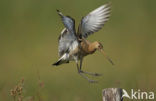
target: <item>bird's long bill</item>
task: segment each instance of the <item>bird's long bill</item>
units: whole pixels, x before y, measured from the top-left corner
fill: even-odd
[[[113,61],[107,56],[103,49],[100,49],[100,52],[103,53],[103,54],[109,62],[113,65],[114,65]]]

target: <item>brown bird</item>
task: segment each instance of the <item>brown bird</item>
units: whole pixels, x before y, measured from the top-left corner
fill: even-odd
[[[58,9],[57,11],[59,16],[60,16],[65,27],[61,33],[61,34],[59,37],[59,45],[58,49],[59,53],[59,60],[55,63],[53,65],[57,66],[64,63],[68,63],[71,61],[75,61],[77,65],[78,72],[79,74],[90,82],[97,82],[94,80],[92,80],[88,78],[85,74],[87,74],[95,76],[100,76],[100,74],[82,71],[82,62],[84,57],[90,54],[92,54],[97,50],[103,53],[106,58],[107,59],[108,59],[111,64],[114,64],[111,59],[107,56],[103,50],[103,45],[99,42],[98,41],[92,42],[92,43],[85,39],[90,35],[93,34],[93,33],[98,31],[104,26],[105,22],[109,20],[110,12],[110,4],[106,4],[104,5],[103,5],[89,13],[87,16],[83,17],[79,25],[77,33],[76,34],[75,27],[75,20],[69,16],[64,16]],[[78,61],[80,61],[80,64],[78,64]]]

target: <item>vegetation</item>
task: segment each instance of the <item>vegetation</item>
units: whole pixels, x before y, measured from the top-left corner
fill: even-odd
[[[107,2],[108,0],[57,0],[0,0],[0,101],[13,101],[14,98],[17,101],[19,97],[24,101],[30,101],[31,97],[35,101],[101,101],[102,99],[101,93],[103,88],[116,87],[124,88],[127,92],[131,89],[139,89],[142,91],[153,91],[156,87],[155,75],[156,67],[155,69],[156,51],[155,45],[156,31],[155,25],[156,19],[155,7],[156,1],[154,0],[112,0],[112,14],[109,21],[106,24],[103,29],[88,38],[91,41],[98,41],[102,43],[105,51],[112,59],[115,65],[113,66],[98,52],[85,58],[83,64],[83,70],[93,72],[102,73],[103,76],[96,78],[91,78],[100,81],[96,84],[90,84],[78,74],[76,66],[74,62],[56,67],[50,65],[58,59],[57,47],[58,37],[61,31],[64,27],[59,17],[56,12],[56,8],[65,14],[69,15],[76,19],[76,25],[78,25],[81,18],[94,9]],[[18,83],[21,78],[24,78],[24,83]],[[18,86],[22,88],[20,92]],[[12,94],[9,94],[12,88]],[[40,87],[41,84],[44,87]]]

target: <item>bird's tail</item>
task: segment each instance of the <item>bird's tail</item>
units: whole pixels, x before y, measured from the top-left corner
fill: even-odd
[[[69,63],[69,61],[58,60],[58,61],[52,64],[52,65],[57,66],[64,63]]]
[[[57,66],[64,63],[69,63],[69,60],[67,58],[69,57],[68,54],[64,54],[58,61],[51,65]]]
[[[58,60],[58,61],[52,64],[52,65],[57,66],[61,64],[62,62],[62,60]]]

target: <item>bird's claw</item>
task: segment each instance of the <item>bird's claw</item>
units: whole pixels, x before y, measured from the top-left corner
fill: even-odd
[[[81,71],[78,72],[86,74],[93,76],[102,76],[102,74],[97,73],[93,73]]]

